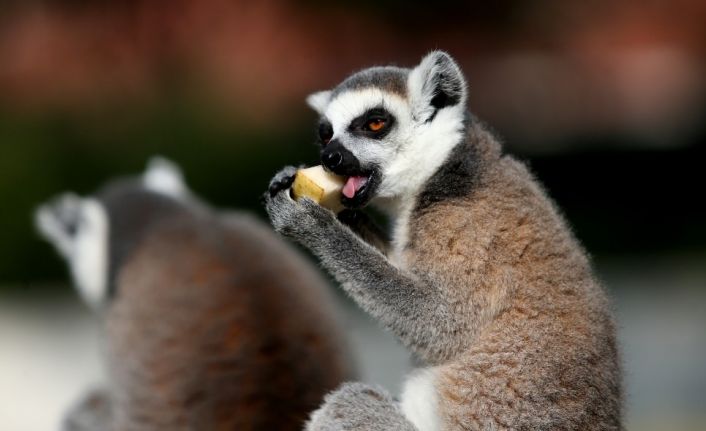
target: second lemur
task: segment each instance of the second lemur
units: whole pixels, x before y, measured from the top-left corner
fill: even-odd
[[[71,431],[300,430],[311,411],[321,403],[324,395],[352,376],[353,369],[326,282],[309,262],[258,220],[240,211],[221,211],[206,204],[189,189],[178,166],[162,158],[155,158],[142,176],[113,179],[90,197],[65,193],[40,206],[36,214],[38,230],[66,260],[78,291],[99,315],[105,342],[105,362],[108,378],[104,388],[92,392],[67,415],[62,430]]]
[[[320,115],[319,135],[322,165],[346,179],[340,200],[350,209],[338,216],[308,200],[294,201],[288,194],[295,168],[287,167],[272,178],[265,205],[275,229],[310,249],[347,292],[365,310],[396,336],[423,364],[407,378],[399,403],[382,389],[359,383],[346,384],[331,394],[309,421],[308,430],[621,430],[621,376],[615,330],[606,294],[593,274],[590,261],[552,201],[524,164],[503,153],[498,139],[466,111],[467,83],[457,63],[446,52],[431,52],[415,68],[373,67],[354,74],[331,90],[313,94],[307,101]],[[359,209],[370,203],[387,212],[392,222],[391,240],[387,240]]]

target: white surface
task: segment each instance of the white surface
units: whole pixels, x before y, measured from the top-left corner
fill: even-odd
[[[5,296],[0,297],[0,378],[0,429],[4,431],[46,431],[57,430],[66,409],[80,397],[84,390],[100,382],[102,378],[98,349],[98,329],[88,310],[75,295],[50,301],[43,295],[37,299],[37,291],[31,295],[9,298]]]

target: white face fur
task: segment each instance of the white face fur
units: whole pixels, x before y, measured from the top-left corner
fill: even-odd
[[[99,308],[106,300],[108,285],[108,264],[110,223],[105,208],[97,199],[81,197],[71,192],[61,195],[46,204],[40,206],[35,213],[35,222],[38,230],[43,237],[52,243],[62,257],[66,259],[74,282],[83,299],[93,308]],[[159,157],[153,157],[141,179],[145,188],[177,199],[188,198],[189,192],[183,180],[183,176],[177,165],[166,159]]]
[[[465,82],[459,68],[447,54],[435,51],[424,58],[420,64],[409,72],[406,84],[407,97],[372,86],[361,89],[343,91],[331,98],[332,92],[326,91],[313,94],[306,101],[332,124],[333,138],[338,141],[365,166],[375,165],[380,168],[381,181],[375,194],[377,198],[403,201],[415,196],[425,183],[444,161],[453,147],[463,139],[466,95]],[[395,116],[395,121],[389,133],[379,140],[354,135],[347,129],[351,121],[371,109],[381,107]],[[436,109],[431,102],[445,79],[454,81],[454,89],[459,91],[457,103]]]

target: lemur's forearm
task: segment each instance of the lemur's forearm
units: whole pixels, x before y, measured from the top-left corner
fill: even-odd
[[[328,223],[321,225],[302,242],[321,260],[323,266],[330,272],[359,305],[395,334],[409,348],[426,357],[446,357],[452,344],[448,342],[462,333],[460,324],[435,286],[415,279],[392,265],[382,253],[365,242],[341,223]]]
[[[332,212],[305,198],[295,202],[286,191],[290,184],[293,168],[284,168],[271,182],[269,193],[265,197],[265,205],[274,227],[278,232],[295,240],[311,250],[321,261],[323,266],[336,278],[359,305],[390,330],[411,350],[418,354],[420,358],[433,362],[447,358],[458,352],[464,340],[465,330],[464,317],[453,312],[450,304],[442,293],[444,288],[412,276],[393,266],[379,250],[367,243],[339,221]]]

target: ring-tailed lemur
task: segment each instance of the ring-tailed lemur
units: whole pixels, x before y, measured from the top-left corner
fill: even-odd
[[[356,73],[331,90],[313,94],[307,101],[321,116],[319,130],[322,164],[334,173],[347,177],[341,202],[350,209],[338,217],[309,200],[293,201],[287,191],[295,168],[287,167],[273,178],[265,205],[275,229],[308,247],[361,307],[396,335],[424,364],[407,379],[399,405],[380,389],[357,383],[346,385],[328,396],[326,403],[309,419],[308,430],[441,430],[558,429],[605,430],[621,428],[621,376],[613,321],[605,293],[592,274],[591,263],[553,203],[525,165],[502,153],[498,140],[466,111],[466,82],[456,62],[445,52],[431,52],[415,68],[375,67]],[[393,223],[391,242],[378,237],[373,240],[375,229],[357,209],[372,201],[388,212]]]
[[[162,159],[154,159],[143,177],[113,181],[91,198],[66,193],[37,209],[37,227],[68,262],[78,290],[103,318],[108,376],[107,388],[92,393],[66,419],[65,430],[227,430],[301,429],[309,413],[320,404],[325,394],[351,376],[351,367],[325,282],[313,266],[263,224],[243,213],[218,213],[190,194],[177,167]]]

